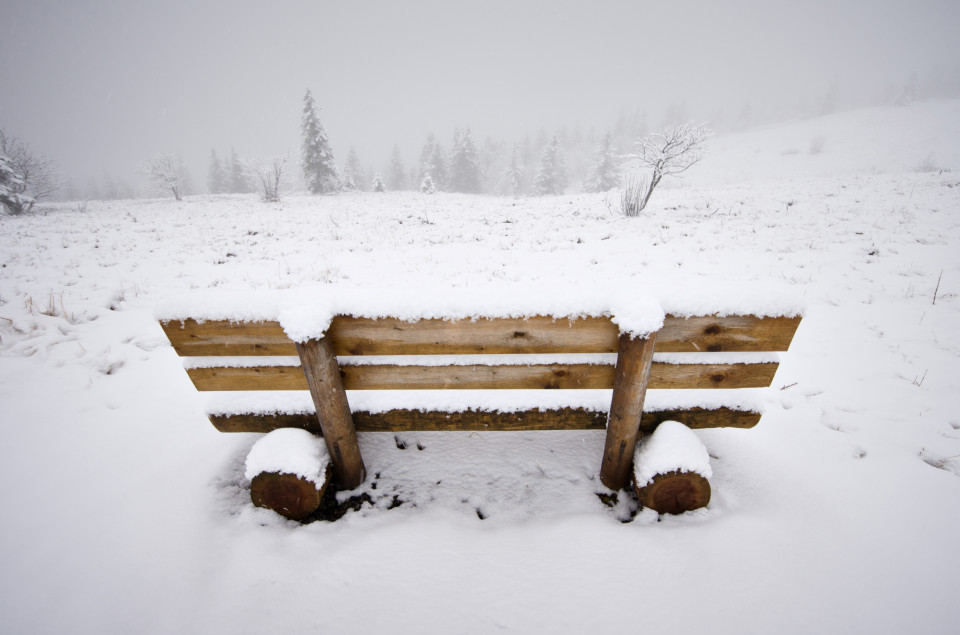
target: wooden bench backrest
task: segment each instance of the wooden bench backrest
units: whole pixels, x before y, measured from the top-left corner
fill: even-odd
[[[387,318],[374,319],[340,316],[333,320],[327,336],[335,354],[345,356],[372,355],[421,355],[617,353],[619,328],[607,317],[590,317],[573,320],[551,318],[405,321]],[[468,389],[611,389],[614,382],[614,363],[480,364],[355,364],[346,363],[340,369],[345,390]],[[656,353],[716,353],[786,351],[799,324],[800,317],[711,316],[687,318],[668,316],[656,340]],[[468,412],[457,416],[400,409],[374,415],[359,410],[352,413],[359,431],[457,430],[604,429],[606,415],[573,407],[551,412],[529,411],[518,413]],[[171,321],[162,325],[175,350],[183,357],[218,357],[297,356],[297,349],[277,322],[188,321]],[[650,373],[649,389],[732,389],[770,386],[778,363],[667,363],[654,361]],[[211,364],[186,371],[199,391],[308,390],[307,382],[299,363],[237,366]],[[645,413],[642,428],[651,429],[666,418],[678,419],[693,427],[751,427],[760,419],[757,413],[721,408]],[[304,427],[305,415],[212,415],[211,420],[219,430],[264,432],[280,427]]]
[[[182,356],[299,356],[302,364],[215,364],[187,370],[198,390],[310,390],[317,414],[210,415],[211,420],[220,431],[266,431],[280,427],[300,427],[324,434],[340,482],[350,489],[364,480],[365,470],[356,439],[356,431],[453,430],[606,429],[607,435],[600,479],[613,490],[625,486],[637,436],[670,418],[694,427],[752,427],[761,415],[732,408],[698,408],[650,413],[642,411],[646,389],[684,389],[769,387],[778,364],[698,360],[694,363],[652,363],[653,353],[737,353],[787,350],[801,318],[765,318],[746,316],[680,318],[668,315],[660,331],[644,340],[622,335],[610,318],[592,317],[573,319],[537,316],[525,319],[425,320],[374,319],[337,316],[322,339],[298,345],[288,339],[278,322],[247,323],[180,321],[162,325],[175,350]],[[455,413],[400,409],[374,413],[350,409],[344,390],[477,389],[532,389],[614,389],[609,415],[580,408],[564,408],[545,413],[538,409],[506,413],[481,410]],[[394,361],[358,365],[341,363],[338,356],[350,356],[576,354],[617,353],[616,364],[554,362],[525,364],[462,363],[398,364]]]

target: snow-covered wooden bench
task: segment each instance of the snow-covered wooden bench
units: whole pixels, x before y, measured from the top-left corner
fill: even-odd
[[[664,316],[662,309],[654,329],[624,329],[624,321],[608,315],[505,317],[459,319],[334,316],[314,330],[292,329],[278,321],[245,321],[178,319],[163,322],[163,328],[179,356],[203,361],[184,360],[190,378],[199,391],[298,391],[312,398],[295,403],[237,393],[239,399],[208,411],[211,422],[221,432],[267,432],[282,428],[301,428],[324,437],[339,488],[353,489],[365,481],[366,471],[357,438],[357,432],[449,431],[607,430],[599,472],[602,483],[614,491],[629,485],[637,440],[665,421],[678,421],[693,429],[720,427],[750,428],[758,423],[761,413],[722,389],[769,387],[778,366],[774,351],[786,351],[802,318],[738,315],[686,317]],[[442,390],[484,389],[529,394],[525,389],[560,389],[549,394],[607,389],[605,404],[565,405],[556,400],[525,407],[522,399],[508,407],[428,408],[363,399],[362,392],[351,392],[352,409],[345,391]],[[690,483],[665,490],[665,497],[690,496],[698,500],[680,501],[680,509],[706,504]],[[648,387],[657,398],[645,400]]]

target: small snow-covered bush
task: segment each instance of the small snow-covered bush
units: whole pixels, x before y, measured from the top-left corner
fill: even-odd
[[[712,133],[704,124],[690,123],[668,126],[664,131],[649,136],[639,141],[637,153],[626,157],[637,161],[641,168],[649,168],[651,172],[642,195],[634,201],[635,193],[630,192],[631,200],[630,213],[624,205],[624,212],[629,216],[637,216],[646,206],[652,193],[663,177],[667,175],[679,175],[700,161],[703,156],[704,142]],[[629,188],[625,188],[624,192],[625,200]]]
[[[279,202],[281,198],[281,186],[286,182],[287,176],[286,172],[287,156],[254,161],[251,165],[251,171],[258,185],[261,197],[264,202]]]
[[[939,170],[933,159],[932,155],[928,155],[926,158],[921,161],[917,167],[917,172],[925,173],[926,172],[935,172]]]

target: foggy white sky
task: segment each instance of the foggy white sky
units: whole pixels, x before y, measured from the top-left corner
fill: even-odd
[[[293,2],[279,1],[184,2],[0,0],[0,126],[56,160],[79,184],[106,171],[127,179],[142,160],[158,150],[181,152],[202,184],[209,148],[252,156],[296,151],[302,95],[312,88],[340,165],[353,145],[364,163],[382,168],[395,141],[410,164],[430,131],[447,143],[454,126],[470,125],[478,138],[490,134],[508,139],[565,124],[605,129],[621,110],[645,109],[654,125],[669,102],[683,103],[692,116],[708,118],[721,106],[731,117],[748,101],[754,108],[798,112],[820,102],[831,83],[839,85],[841,103],[874,103],[887,88],[904,84],[910,74],[955,77],[960,66],[960,3],[956,0],[767,1],[581,2],[471,2],[435,1]]]

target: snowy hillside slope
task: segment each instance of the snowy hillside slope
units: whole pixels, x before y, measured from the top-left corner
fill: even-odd
[[[6,485],[0,538],[0,632],[479,632],[579,632],[597,628],[685,633],[952,632],[959,617],[953,581],[960,561],[960,390],[960,100],[845,113],[713,138],[708,156],[681,182],[664,182],[640,219],[624,219],[608,207],[608,194],[523,199],[398,193],[289,198],[269,206],[250,196],[194,197],[184,200],[91,202],[85,214],[67,205],[25,218],[0,216],[0,476]],[[370,478],[357,492],[370,501],[337,521],[297,525],[250,505],[243,462],[257,435],[220,435],[204,417],[205,399],[194,390],[153,316],[174,298],[227,296],[255,301],[273,295],[361,286],[419,295],[477,288],[523,298],[530,288],[573,298],[584,289],[620,288],[656,295],[664,306],[739,308],[773,297],[806,305],[805,318],[765,398],[770,406],[756,429],[697,431],[711,456],[713,497],[708,508],[679,517],[658,517],[624,497],[611,509],[598,497],[602,432],[364,434],[360,440]],[[816,135],[825,139],[818,155],[807,150]],[[928,157],[938,170],[917,171]]]

